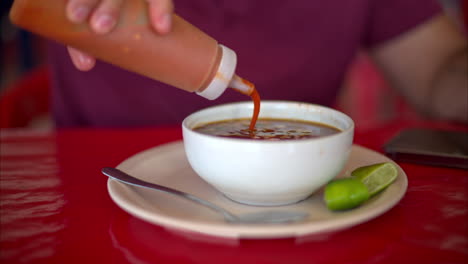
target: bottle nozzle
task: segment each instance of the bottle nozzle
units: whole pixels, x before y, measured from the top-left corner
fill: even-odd
[[[254,85],[250,82],[242,78],[235,74],[229,84],[229,87],[234,89],[242,93],[247,95],[251,95],[254,89],[255,89]]]

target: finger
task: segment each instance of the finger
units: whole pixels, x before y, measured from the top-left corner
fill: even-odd
[[[99,0],[69,0],[67,3],[65,13],[66,11],[66,15],[69,20],[75,23],[82,23],[86,21]]]
[[[123,0],[102,0],[97,7],[93,13],[90,20],[91,27],[93,31],[99,34],[104,34],[110,32],[115,26],[120,16],[120,11],[122,6]],[[130,0],[133,1],[135,0]]]
[[[162,34],[166,34],[166,33],[170,32],[172,24],[172,14],[174,9],[172,0],[147,0],[149,7],[149,11],[150,21],[154,29],[158,32]]]
[[[95,58],[89,55],[74,48],[68,46],[67,48],[74,66],[78,69],[82,71],[88,71],[92,69],[94,67],[95,63]]]

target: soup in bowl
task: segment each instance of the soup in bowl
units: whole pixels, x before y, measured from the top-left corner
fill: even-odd
[[[199,176],[227,197],[237,202],[252,205],[270,206],[290,204],[305,199],[335,177],[342,169],[348,159],[353,139],[354,125],[353,120],[343,113],[327,107],[306,103],[282,101],[262,101],[259,119],[254,131],[248,129],[253,107],[251,102],[234,103],[211,107],[196,112],[186,117],[182,124],[185,151],[190,165]]]

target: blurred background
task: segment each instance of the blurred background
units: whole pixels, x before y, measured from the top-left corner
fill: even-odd
[[[27,127],[49,129],[53,127],[48,110],[49,92],[48,88],[49,84],[45,54],[46,50],[44,42],[39,38],[27,32],[18,29],[9,22],[8,13],[13,0],[1,0],[0,5],[1,10],[0,33],[0,127]],[[403,98],[397,95],[387,84],[371,62],[364,54],[359,54],[349,71],[341,94],[338,99],[335,107],[351,116],[355,121],[360,131],[384,124],[395,119],[420,119],[421,117],[407,105]],[[445,10],[464,31],[463,12],[466,8],[468,0],[440,0],[441,4]],[[464,10],[461,5],[465,5]]]

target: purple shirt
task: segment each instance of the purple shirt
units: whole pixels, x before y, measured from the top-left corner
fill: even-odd
[[[253,82],[264,100],[293,100],[328,105],[333,104],[348,67],[359,50],[373,47],[383,43],[428,20],[441,9],[435,0],[359,0],[323,1],[297,0],[293,1],[249,0],[175,0],[176,14],[178,14],[236,52],[238,57],[237,74]],[[196,95],[120,69],[100,61],[90,72],[80,72],[74,68],[64,47],[51,43],[50,56],[53,80],[53,112],[57,127],[86,126],[109,127],[153,126],[180,123],[187,115],[201,108],[228,102],[249,100],[249,98],[229,89],[218,100],[210,101]]]

